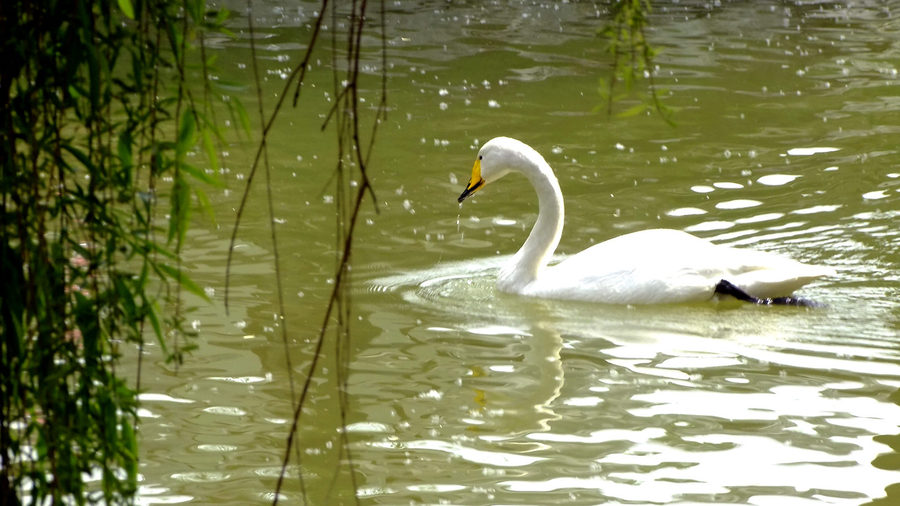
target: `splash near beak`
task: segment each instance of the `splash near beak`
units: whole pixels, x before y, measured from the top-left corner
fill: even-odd
[[[468,197],[473,194],[482,187],[485,183],[484,179],[481,176],[481,167],[480,160],[476,158],[472,171],[472,175],[465,189],[458,198],[458,202],[461,203]]]

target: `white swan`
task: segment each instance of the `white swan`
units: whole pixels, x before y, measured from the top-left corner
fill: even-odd
[[[527,177],[536,190],[539,202],[538,218],[525,243],[498,275],[497,286],[500,291],[528,296],[624,304],[675,303],[710,300],[719,293],[752,302],[809,305],[809,301],[788,296],[796,289],[816,278],[835,273],[831,268],[804,264],[775,254],[716,245],[681,231],[669,229],[650,229],[623,235],[590,247],[552,266],[546,266],[559,243],[564,223],[564,204],[559,184],[550,166],[536,150],[516,139],[497,137],[487,142],[479,151],[468,184],[458,199],[460,203],[486,185],[514,171]]]

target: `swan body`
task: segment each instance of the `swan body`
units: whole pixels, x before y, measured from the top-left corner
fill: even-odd
[[[776,254],[717,245],[682,231],[670,229],[652,229],[626,234],[592,246],[551,266],[547,265],[559,242],[564,224],[564,204],[559,184],[550,166],[539,153],[526,144],[508,137],[498,137],[489,141],[480,149],[467,186],[458,199],[459,203],[486,185],[512,172],[523,174],[535,188],[539,203],[538,218],[525,243],[498,274],[497,285],[499,291],[535,297],[624,304],[643,304],[705,301],[713,298],[724,280],[741,295],[757,301],[790,295],[793,291],[816,278],[835,273],[831,268],[805,264]]]

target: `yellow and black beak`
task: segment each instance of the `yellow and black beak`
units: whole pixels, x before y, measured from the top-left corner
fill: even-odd
[[[485,181],[481,176],[481,168],[480,159],[476,159],[472,171],[471,177],[465,189],[458,198],[458,202],[461,203],[468,197],[485,185]]]

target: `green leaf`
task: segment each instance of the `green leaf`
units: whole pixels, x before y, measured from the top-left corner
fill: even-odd
[[[183,6],[190,15],[194,23],[199,23],[203,22],[204,15],[205,1],[203,0],[189,0],[184,2]]]
[[[611,81],[607,81],[606,79],[600,78],[598,81],[598,86],[597,90],[603,102],[609,101],[610,96],[611,86]]]
[[[194,192],[198,200],[199,205],[201,210],[211,222],[215,224],[215,218],[214,211],[211,204],[209,199],[205,192],[198,188],[194,188]]]
[[[187,276],[182,270],[163,263],[159,263],[155,265],[160,271],[170,278],[176,281],[187,291],[201,298],[206,302],[210,302],[210,300],[203,289]]]
[[[112,278],[117,299],[125,314],[131,319],[137,320],[137,314],[136,307],[132,292],[129,286],[127,286],[124,279],[120,276],[113,276]]]
[[[250,133],[251,129],[249,116],[241,101],[234,97],[233,96],[231,103],[233,103],[237,114],[240,120],[240,124],[243,129],[246,133]]]
[[[166,257],[173,260],[177,259],[177,255],[172,251],[168,249],[163,245],[155,241],[148,241],[146,244],[149,250],[148,253],[158,254]]]
[[[169,221],[168,240],[170,242],[176,238],[179,244],[183,241],[188,225],[188,220],[190,209],[190,187],[182,176],[176,175],[170,198],[170,204],[171,208]]]
[[[628,109],[617,114],[617,116],[621,118],[625,118],[635,116],[647,110],[648,107],[647,104],[642,103],[634,106]]]
[[[199,181],[217,187],[223,187],[224,185],[218,178],[190,164],[182,162],[177,165],[180,169]]]
[[[72,154],[88,171],[93,173],[95,169],[95,165],[84,152],[70,144],[63,144],[61,148]]]
[[[120,161],[123,170],[131,170],[133,167],[133,160],[132,143],[133,143],[130,130],[127,129],[122,131],[119,136],[117,148]]]
[[[182,155],[188,151],[195,144],[195,139],[196,125],[193,112],[190,108],[182,114],[176,145],[176,155]]]
[[[247,92],[250,88],[247,84],[242,82],[229,80],[226,78],[214,81],[210,84],[226,93],[240,93]],[[233,100],[235,97],[229,97]]]
[[[138,466],[138,447],[135,432],[131,423],[126,419],[121,420],[122,436],[122,445],[120,449],[124,461],[128,482],[134,486],[137,482]]]
[[[144,303],[147,315],[162,351],[164,355],[168,355],[168,350],[166,345],[157,313],[158,309],[154,302],[149,302],[145,299]]]
[[[135,15],[134,11],[133,6],[130,0],[118,0],[118,6],[122,11],[124,15],[130,19],[135,20]]]
[[[201,130],[202,139],[202,143],[208,160],[213,171],[218,173],[220,167],[218,158],[214,143],[213,144],[212,136],[209,129],[205,128]]]

